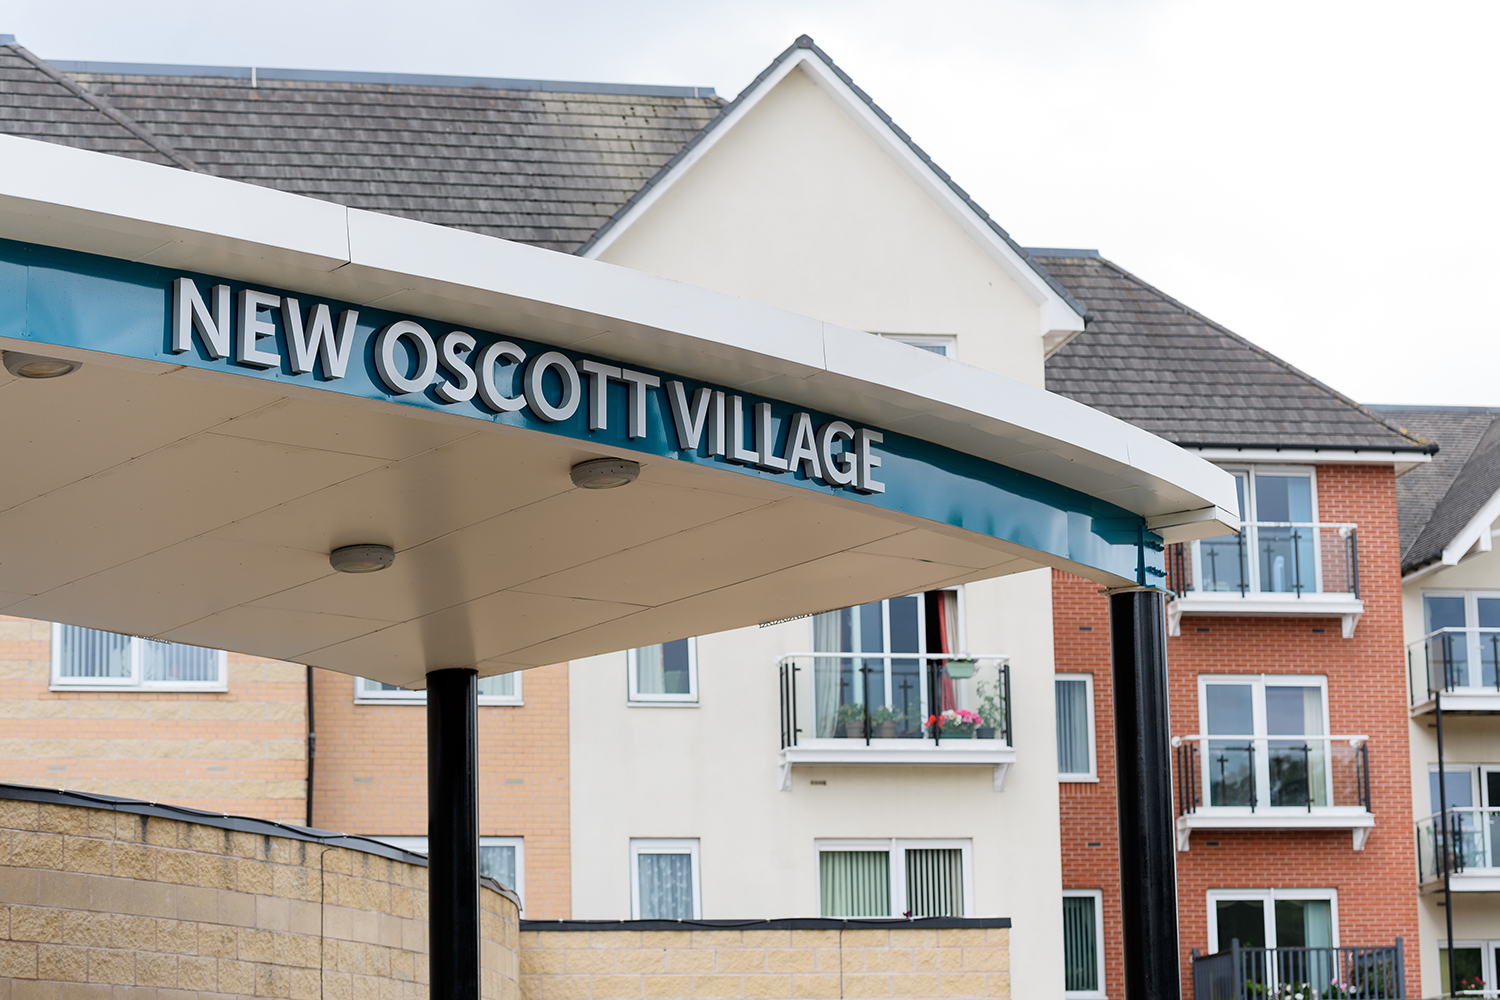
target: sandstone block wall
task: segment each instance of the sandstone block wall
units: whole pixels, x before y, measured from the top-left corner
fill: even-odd
[[[189,1000],[194,996],[270,997],[285,1000],[426,1000],[428,992],[426,868],[410,855],[405,861],[344,846],[280,835],[272,825],[239,821],[237,830],[136,812],[0,798],[0,1000]],[[483,888],[483,1000],[518,1000],[518,909],[512,897]]]
[[[768,921],[766,929],[631,929],[633,925],[653,926],[655,922],[624,922],[593,927],[583,922],[563,922],[564,929],[546,929],[545,922],[523,921],[520,939],[520,990],[525,1000],[569,1000],[715,998],[801,999],[1010,997],[1008,927],[987,926],[1005,921],[946,921],[970,926],[923,927],[933,921],[915,921],[892,927],[835,926],[844,922],[827,920]]]

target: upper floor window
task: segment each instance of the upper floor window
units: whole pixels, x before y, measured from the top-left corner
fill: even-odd
[[[94,689],[225,690],[227,683],[227,654],[222,651],[128,636],[58,623],[52,625],[52,656],[51,685],[53,689]]]
[[[630,842],[631,855],[632,919],[701,919],[701,903],[698,841],[694,839],[635,839]]]
[[[1330,806],[1329,774],[1330,768],[1325,678],[1319,676],[1263,676],[1200,677],[1200,731],[1206,738],[1206,750],[1201,764],[1209,806],[1264,807]]]
[[[969,840],[830,840],[818,842],[821,916],[832,917],[964,916],[969,912],[972,889]]]
[[[1264,890],[1211,890],[1208,894],[1209,939],[1212,951],[1228,951],[1236,939],[1243,948],[1332,948],[1338,945],[1336,891],[1329,889],[1268,889]],[[1310,970],[1308,981],[1328,983],[1339,970],[1332,967],[1332,953],[1323,953],[1330,966],[1323,975]]]
[[[1486,688],[1500,690],[1500,673],[1496,670],[1500,659],[1500,592],[1472,591],[1423,591],[1424,635],[1421,645],[1429,672],[1429,685],[1442,684],[1445,689],[1462,688]]]
[[[1300,597],[1319,593],[1352,594],[1357,592],[1356,526],[1352,524],[1325,524],[1318,521],[1316,476],[1312,468],[1249,466],[1227,469],[1234,477],[1242,529],[1238,534],[1195,542],[1181,550],[1183,565],[1169,565],[1174,589],[1205,594],[1273,594]]]
[[[1065,967],[1064,997],[1070,998],[1098,1000],[1105,997],[1102,913],[1102,891],[1083,889],[1063,891],[1063,936]]]
[[[401,703],[425,705],[426,697],[425,690],[413,690],[361,677],[355,677],[355,703]],[[521,671],[480,678],[478,682],[478,704],[483,705],[522,705]]]
[[[630,650],[627,655],[629,701],[637,703],[692,703],[697,701],[696,666],[696,638],[688,638]]]
[[[956,337],[952,335],[914,334],[902,334],[886,333],[880,335],[887,339],[894,340],[948,358],[956,358]]]
[[[1096,777],[1093,690],[1093,676],[1088,674],[1069,675],[1057,674],[1055,681],[1056,732],[1059,776],[1064,781],[1092,780]]]

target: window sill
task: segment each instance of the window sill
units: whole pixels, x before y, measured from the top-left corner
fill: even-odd
[[[1095,775],[1073,774],[1058,774],[1058,781],[1061,783],[1098,783],[1100,779]],[[1080,996],[1092,996],[1095,994],[1077,994]],[[1068,994],[1070,997],[1074,994]]]
[[[59,684],[54,682],[49,685],[48,691],[58,693],[98,693],[161,694],[200,694],[227,693],[228,689],[227,683],[210,685],[111,685]]]
[[[1353,851],[1361,851],[1375,822],[1373,815],[1363,807],[1318,807],[1309,813],[1305,808],[1295,807],[1274,810],[1262,809],[1252,813],[1248,808],[1208,808],[1176,818],[1178,851],[1189,851],[1191,833],[1195,830],[1317,830],[1342,829],[1351,831]]]
[[[997,740],[953,740],[937,743],[926,740],[904,739],[873,739],[867,746],[862,740],[840,739],[813,739],[782,749],[778,757],[780,791],[791,791],[791,768],[799,766],[985,766],[993,768],[993,785],[995,792],[1003,791],[1009,767],[1016,761],[1016,750]]]
[[[700,704],[696,700],[690,701],[665,701],[635,700],[627,700],[627,707],[634,708],[662,708],[685,709],[698,709]]]
[[[1301,617],[1341,618],[1343,638],[1348,639],[1353,637],[1355,627],[1364,610],[1364,602],[1351,594],[1326,593],[1306,594],[1299,598],[1293,594],[1254,594],[1188,592],[1167,604],[1169,635],[1175,638],[1181,634],[1181,618],[1185,615]]]
[[[426,708],[426,698],[379,698],[357,697],[353,700],[355,705],[366,706],[388,706]],[[501,707],[524,707],[524,701],[489,700],[479,699],[478,708]]]

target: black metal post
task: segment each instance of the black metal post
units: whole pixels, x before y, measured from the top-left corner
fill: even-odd
[[[430,1000],[480,1000],[480,908],[479,897],[477,673],[469,669],[444,669],[427,674],[429,850],[428,854]]]
[[[1110,594],[1110,615],[1124,947],[1124,997],[1128,1000],[1177,1000],[1181,995],[1177,918],[1170,748],[1170,734],[1164,593],[1160,590],[1137,588]]]
[[[1447,942],[1447,963],[1449,975],[1448,997],[1456,996],[1457,983],[1453,965],[1454,938],[1451,881],[1454,851],[1453,836],[1457,832],[1451,829],[1446,797],[1446,781],[1441,696],[1442,690],[1434,691],[1438,766],[1439,800],[1443,850],[1441,856],[1443,860],[1443,887]],[[1445,661],[1445,681],[1448,667]]]

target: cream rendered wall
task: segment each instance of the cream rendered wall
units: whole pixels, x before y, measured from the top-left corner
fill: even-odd
[[[1012,996],[1062,996],[1061,895],[1051,641],[1034,622],[1050,622],[1050,572],[1041,570],[967,586],[965,593],[967,649],[1012,655],[1013,721],[1019,756],[1003,792],[994,792],[991,768],[842,767],[794,769],[792,791],[777,790],[779,714],[777,656],[811,648],[811,624],[807,620],[698,637],[699,701],[695,707],[628,706],[625,654],[617,653],[573,662],[570,670],[574,919],[624,918],[630,916],[630,838],[697,838],[700,852],[702,914],[706,919],[817,916],[819,904],[815,841],[824,838],[971,838],[974,903],[970,914],[1012,917]]]
[[[777,791],[778,655],[812,648],[810,621],[698,638],[698,708],[627,707],[624,653],[575,662],[570,669],[574,918],[621,918],[630,915],[629,839],[699,837],[704,917],[815,916],[819,911],[815,840],[823,838],[968,838],[973,844],[974,913],[1012,917],[1012,996],[1061,998],[1063,966],[1050,573],[1042,570],[966,587],[965,618],[968,650],[1012,655],[1013,719],[1018,756],[1004,792],[994,792],[991,768],[795,768],[792,791]],[[600,256],[607,261],[774,304],[852,328],[875,332],[955,335],[959,360],[1041,386],[1044,377],[1040,307],[799,69],[790,73]]]
[[[600,257],[607,261],[780,306],[847,327],[874,332],[957,335],[959,359],[1040,386],[1043,380],[1040,308],[799,69],[790,73]]]
[[[1500,590],[1500,550],[1469,555],[1458,563],[1407,582],[1403,588],[1404,631],[1407,643],[1419,641],[1425,633],[1422,599],[1423,591],[1450,590]],[[1448,764],[1500,763],[1500,728],[1492,717],[1464,717],[1444,714],[1444,757]],[[1454,940],[1500,941],[1500,897],[1489,893],[1454,894]],[[1441,894],[1424,896],[1420,910],[1421,954],[1424,996],[1437,996],[1440,990],[1439,942],[1448,936]],[[1414,818],[1430,815],[1428,769],[1437,762],[1437,744],[1430,714],[1413,721],[1410,738]],[[1413,683],[1420,699],[1425,682],[1419,658],[1413,661]]]

